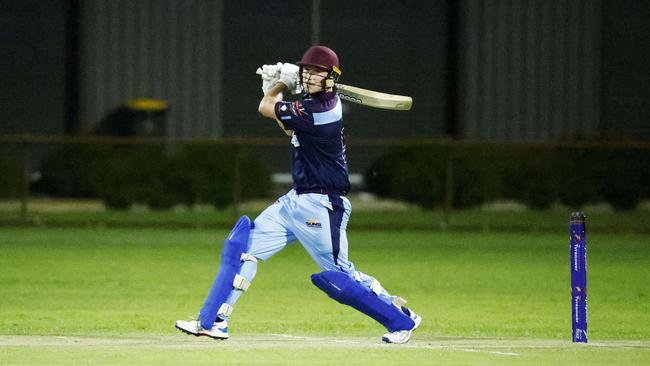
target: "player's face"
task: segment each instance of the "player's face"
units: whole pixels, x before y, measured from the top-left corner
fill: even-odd
[[[310,94],[316,93],[324,89],[324,80],[328,75],[327,71],[317,68],[309,66],[304,66],[302,73],[302,79],[303,87],[306,92]]]

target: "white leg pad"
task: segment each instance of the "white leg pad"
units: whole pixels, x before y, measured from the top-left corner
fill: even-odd
[[[234,288],[239,289],[243,291],[246,291],[250,285],[250,283],[246,278],[242,276],[237,274],[234,278],[233,285]]]
[[[223,316],[228,317],[232,314],[233,308],[233,307],[226,303],[223,303],[220,307],[217,313],[219,315],[225,315]]]

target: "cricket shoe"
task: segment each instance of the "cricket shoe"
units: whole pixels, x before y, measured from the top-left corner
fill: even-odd
[[[196,336],[207,336],[215,339],[219,339],[224,340],[229,338],[228,330],[227,325],[227,321],[219,321],[214,323],[212,328],[208,329],[203,328],[198,320],[185,321],[181,320],[177,320],[175,326],[179,330],[187,334],[190,334]]]
[[[402,311],[407,315],[414,321],[414,327],[408,330],[400,330],[384,334],[382,338],[383,342],[387,343],[391,343],[400,344],[407,343],[410,339],[412,332],[418,328],[422,320],[422,318],[411,310],[405,307],[402,307]]]

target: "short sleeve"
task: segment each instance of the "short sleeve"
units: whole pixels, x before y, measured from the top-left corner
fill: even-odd
[[[277,119],[283,123],[286,128],[297,131],[309,129],[313,126],[313,121],[304,104],[299,100],[295,101],[283,101],[275,103],[275,112]]]

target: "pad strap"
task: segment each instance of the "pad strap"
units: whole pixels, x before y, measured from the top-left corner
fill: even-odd
[[[223,303],[220,307],[217,313],[218,315],[222,315],[226,317],[228,317],[232,314],[233,308],[233,307],[226,303]]]
[[[249,261],[257,263],[258,261],[256,257],[248,253],[242,253],[240,260],[243,262],[245,261]]]
[[[244,277],[238,274],[236,274],[234,278],[233,285],[234,288],[239,289],[243,291],[246,291],[250,285],[250,282]]]
[[[400,308],[406,304],[407,302],[404,298],[400,297],[395,297],[394,301],[393,299],[393,303],[396,307]]]
[[[371,285],[371,290],[378,296],[380,295],[383,289],[380,283],[380,282],[373,278]]]
[[[383,289],[380,282],[374,278],[370,278],[372,279],[371,285],[370,283],[370,288],[377,296],[381,295]],[[356,271],[355,270],[352,274],[354,279],[358,282],[363,282],[360,272]]]

